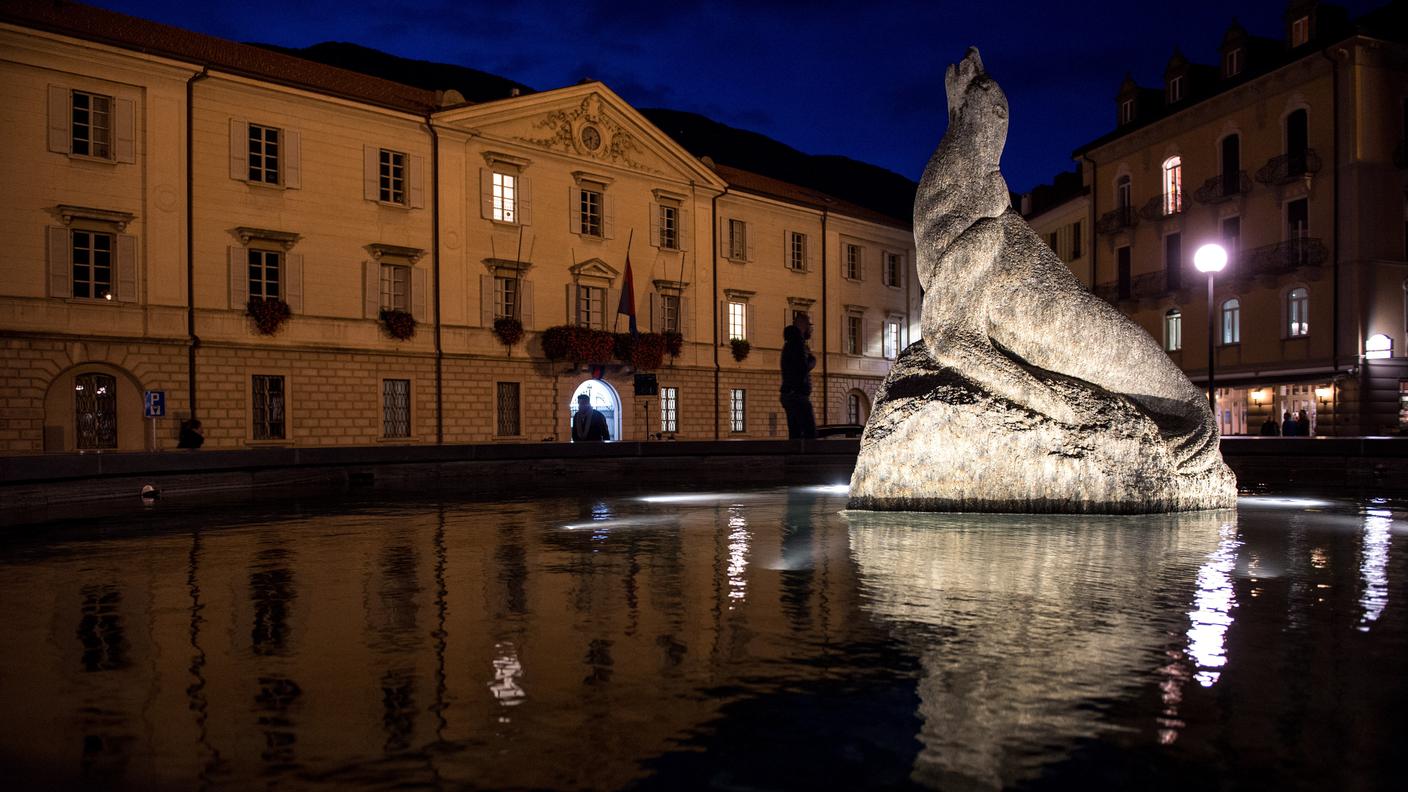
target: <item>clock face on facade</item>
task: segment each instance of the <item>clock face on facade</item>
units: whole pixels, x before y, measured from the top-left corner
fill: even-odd
[[[602,140],[600,132],[593,126],[588,125],[583,127],[581,131],[581,141],[585,148],[591,151],[596,151],[601,145]]]

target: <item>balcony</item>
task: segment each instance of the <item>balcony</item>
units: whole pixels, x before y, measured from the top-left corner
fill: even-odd
[[[1237,258],[1237,276],[1273,276],[1288,273],[1302,267],[1319,267],[1329,259],[1328,249],[1319,238],[1303,237],[1243,251]]]
[[[1107,235],[1116,233],[1122,230],[1134,228],[1138,222],[1138,217],[1133,207],[1129,206],[1121,206],[1100,216],[1096,223],[1097,233]]]
[[[1220,174],[1206,180],[1204,184],[1194,192],[1194,199],[1197,203],[1205,205],[1212,205],[1232,200],[1251,191],[1252,187],[1252,181],[1245,170],[1240,170],[1232,179]]]
[[[1147,201],[1139,211],[1139,215],[1146,220],[1157,220],[1177,215],[1183,212],[1183,202],[1182,195],[1178,193],[1163,193],[1155,196]]]
[[[1256,171],[1255,180],[1260,183],[1268,185],[1283,185],[1305,178],[1318,172],[1322,166],[1321,159],[1312,148],[1299,153],[1280,155],[1272,158],[1261,168]]]
[[[1133,276],[1129,285],[1129,293],[1122,296],[1118,283],[1101,283],[1093,289],[1095,295],[1113,304],[1137,301],[1143,299],[1156,299],[1179,290],[1180,284],[1169,284],[1168,272],[1154,271]]]

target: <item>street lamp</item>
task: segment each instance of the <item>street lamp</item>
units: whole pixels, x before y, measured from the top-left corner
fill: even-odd
[[[1207,301],[1208,319],[1208,395],[1210,407],[1216,421],[1215,382],[1214,337],[1216,325],[1214,309],[1214,282],[1216,273],[1223,270],[1227,262],[1227,251],[1216,243],[1204,245],[1197,250],[1194,256],[1194,263],[1197,270],[1208,274],[1208,297]]]

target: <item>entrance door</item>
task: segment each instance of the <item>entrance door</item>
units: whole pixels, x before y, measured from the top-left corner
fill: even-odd
[[[592,408],[604,415],[612,442],[621,439],[621,404],[617,392],[607,383],[601,380],[587,380],[577,387],[570,397],[569,406],[568,439],[571,435],[571,422],[577,412],[578,396],[584,394],[589,397]]]
[[[75,424],[77,448],[82,450],[117,449],[116,380],[113,376],[99,373],[79,374],[75,379]]]

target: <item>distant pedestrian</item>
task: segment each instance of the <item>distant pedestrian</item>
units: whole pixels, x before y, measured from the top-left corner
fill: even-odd
[[[199,449],[203,445],[204,439],[201,429],[202,422],[193,418],[183,422],[180,427],[178,442],[178,448],[185,449]]]
[[[816,358],[811,352],[806,343],[811,334],[811,324],[807,314],[799,314],[791,325],[786,326],[783,331],[784,342],[781,354],[781,377],[780,400],[786,415],[789,439],[812,439],[816,437],[815,415],[810,399],[811,389],[811,371],[816,363]]]
[[[1306,410],[1300,410],[1298,418],[1296,422],[1297,426],[1297,435],[1307,437],[1311,435],[1311,424]]]
[[[581,393],[578,397],[578,410],[572,421],[571,437],[573,442],[599,442],[611,440],[604,415],[591,406],[589,396]]]
[[[1281,426],[1281,434],[1285,437],[1294,437],[1297,433],[1297,423],[1290,412],[1287,411],[1283,413],[1283,418]]]
[[[1265,422],[1261,426],[1259,434],[1262,436],[1278,436],[1281,434],[1279,425],[1273,415],[1269,415]]]

